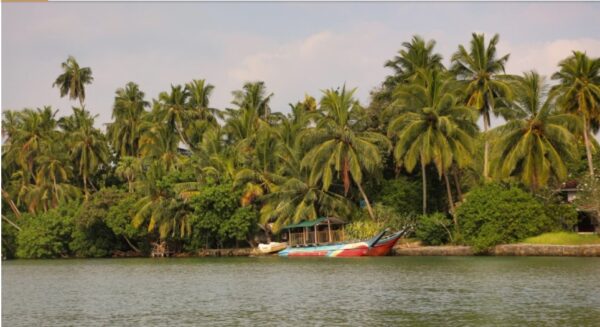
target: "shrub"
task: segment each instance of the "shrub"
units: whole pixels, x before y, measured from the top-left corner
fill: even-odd
[[[456,214],[460,228],[466,243],[473,246],[475,251],[482,252],[497,244],[504,243],[509,243],[521,240],[527,237],[537,235],[550,225],[551,221],[547,216],[542,205],[528,193],[514,186],[508,186],[492,183],[472,190],[466,197],[464,203],[457,208]]]
[[[243,207],[240,204],[241,192],[233,190],[231,182],[222,184],[207,186],[200,191],[199,194],[191,198],[189,204],[193,208],[193,212],[190,216],[190,221],[192,228],[192,234],[185,246],[186,250],[195,250],[204,246],[214,245],[221,246],[232,241],[247,240],[252,233],[256,230],[258,213],[253,206]]]
[[[1,248],[2,252],[2,259],[11,259],[15,257],[16,252],[17,248],[16,239],[18,234],[18,230],[15,227],[4,221],[3,221],[1,225],[1,232],[2,244]],[[14,216],[10,216],[11,221],[15,221]]]
[[[374,214],[376,218],[374,222],[365,210],[357,211],[352,219],[352,222],[345,227],[347,237],[354,239],[366,239],[371,237],[386,228],[396,231],[401,229],[408,225],[414,226],[416,221],[416,215],[409,213],[399,213],[395,208],[378,203],[376,203],[373,207]]]
[[[451,240],[451,234],[450,230],[453,222],[445,215],[441,213],[435,213],[430,215],[424,215],[419,218],[416,225],[415,236],[425,244],[428,245],[441,245],[446,243]]]
[[[70,255],[69,243],[72,241],[72,233],[74,229],[74,218],[80,207],[79,203],[73,201],[69,203],[59,205],[58,207],[47,212],[34,215],[23,215],[23,223],[22,228],[17,237],[17,257],[24,258],[46,258],[65,257]]]
[[[388,207],[394,208],[398,213],[411,214],[417,214],[421,212],[422,208],[422,200],[421,185],[420,181],[412,180],[405,176],[400,176],[397,178],[383,181],[379,193],[375,196],[374,201],[379,202]]]
[[[543,231],[572,231],[578,220],[578,213],[575,206],[571,204],[557,203],[546,203],[544,206],[545,213],[550,220],[550,225]]]
[[[350,239],[359,240],[364,240],[373,237],[374,235],[382,230],[382,224],[374,221],[370,219],[363,219],[361,220],[354,221],[349,224],[345,226],[345,232],[346,238]]]
[[[124,192],[114,188],[104,188],[90,196],[90,197],[82,206],[75,218],[75,226],[72,237],[73,239],[70,244],[70,248],[77,257],[103,257],[108,256],[116,249],[120,249],[120,242],[118,242],[115,235],[105,222],[106,217],[110,207],[114,206],[123,196]]]
[[[146,228],[135,228],[132,224],[132,218],[135,214],[135,205],[139,198],[135,193],[125,193],[123,196],[115,205],[111,206],[106,215],[105,220],[106,225],[110,228],[117,238],[121,238],[132,245],[127,245],[133,250],[139,250],[145,253],[150,251],[150,245],[146,237],[148,233]]]

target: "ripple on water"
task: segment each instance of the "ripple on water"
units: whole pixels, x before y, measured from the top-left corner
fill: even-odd
[[[8,261],[2,264],[2,322],[8,326],[111,326],[134,325],[146,326],[223,325],[313,325],[317,326],[360,325],[385,326],[401,323],[408,325],[481,326],[540,326],[600,326],[600,259],[594,258],[401,257],[340,259],[252,258],[128,259]]]

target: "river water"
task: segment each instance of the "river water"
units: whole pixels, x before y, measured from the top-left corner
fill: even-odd
[[[246,326],[299,326],[521,326],[600,326],[600,258],[404,257],[362,258],[270,258],[113,259],[9,261],[2,262],[2,326]]]

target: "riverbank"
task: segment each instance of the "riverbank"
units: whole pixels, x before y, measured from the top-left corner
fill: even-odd
[[[553,245],[531,244],[506,244],[499,245],[490,250],[486,255],[497,256],[559,256],[582,257],[600,257],[600,244],[576,245]],[[409,244],[401,244],[392,249],[392,255],[397,256],[471,256],[475,254],[470,246],[424,246]]]
[[[600,257],[600,244],[576,245],[552,245],[530,244],[504,244],[495,247],[485,255],[492,256],[558,256],[581,257]],[[397,244],[392,250],[391,256],[472,256],[477,255],[470,246],[456,246],[452,245],[436,246],[423,246],[416,242],[412,243]],[[266,256],[251,248],[227,248],[225,249],[203,249],[196,252],[173,254],[173,257],[233,257]],[[276,256],[276,254],[270,254],[270,256]]]

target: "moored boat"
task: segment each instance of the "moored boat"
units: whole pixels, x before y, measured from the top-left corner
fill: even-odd
[[[262,243],[258,245],[258,249],[260,253],[264,254],[268,254],[275,253],[284,249],[288,247],[287,243],[283,242],[271,242],[267,244]]]
[[[303,256],[345,257],[364,256],[384,256],[388,254],[401,236],[408,230],[404,229],[400,231],[385,237],[387,230],[381,232],[372,238],[365,241],[332,244],[308,246],[290,246],[278,253],[281,256],[291,256],[289,257]]]

